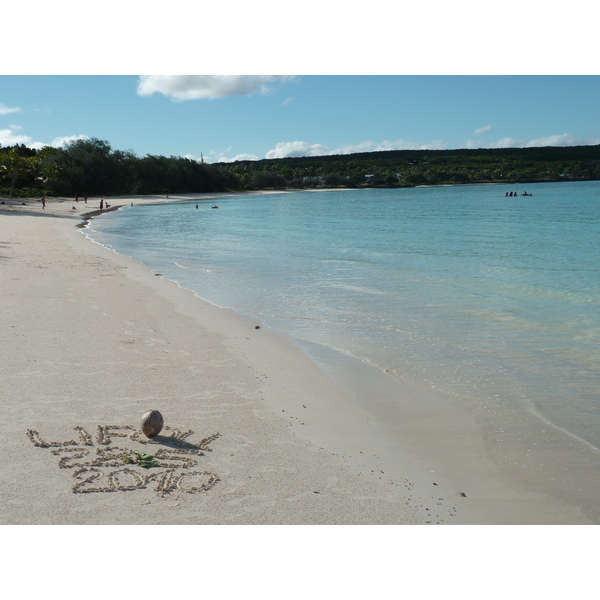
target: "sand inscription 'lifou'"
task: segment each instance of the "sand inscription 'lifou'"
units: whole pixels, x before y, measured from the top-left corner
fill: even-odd
[[[73,428],[77,433],[77,438],[60,442],[50,442],[43,439],[38,431],[29,428],[26,433],[32,443],[37,447],[49,449],[53,455],[59,457],[58,468],[71,470],[74,481],[71,489],[75,493],[113,492],[152,488],[158,495],[163,496],[176,490],[188,493],[206,492],[219,481],[218,475],[211,471],[194,469],[198,464],[198,459],[211,451],[209,444],[220,436],[217,432],[197,442],[187,441],[194,431],[184,431],[168,426],[163,427],[170,435],[154,435],[150,438],[143,435],[139,429],[129,425],[97,425],[95,444],[88,430],[78,425]],[[150,452],[144,453],[125,447],[126,440],[155,447]]]

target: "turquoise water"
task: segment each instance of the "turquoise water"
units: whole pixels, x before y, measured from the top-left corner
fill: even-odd
[[[464,186],[362,191],[338,191],[257,195],[124,208],[92,220],[86,233],[98,242],[137,259],[210,302],[250,316],[269,327],[301,339],[331,347],[395,374],[493,407],[507,402],[521,406],[600,448],[600,181],[517,186]],[[534,196],[505,197],[506,191],[528,192]]]

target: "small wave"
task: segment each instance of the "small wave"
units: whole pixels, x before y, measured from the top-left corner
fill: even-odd
[[[298,321],[305,321],[320,322],[324,320],[316,317],[307,317],[296,315],[273,314],[261,312],[258,313],[264,317],[268,317],[276,319],[280,319]]]
[[[388,295],[387,291],[370,288],[366,287],[340,283],[333,283],[328,286],[334,288],[352,291],[370,294],[379,295]]]
[[[181,268],[190,269],[197,269],[197,267],[195,266],[184,263],[181,263],[174,261],[174,264],[177,266]]]

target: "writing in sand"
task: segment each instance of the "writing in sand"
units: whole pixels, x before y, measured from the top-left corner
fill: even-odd
[[[74,481],[71,489],[74,493],[115,492],[151,488],[161,497],[176,490],[189,493],[206,492],[220,480],[217,474],[207,470],[195,470],[201,457],[211,450],[208,445],[220,436],[217,432],[197,442],[187,441],[194,431],[184,431],[167,426],[163,429],[170,431],[169,435],[160,435],[150,439],[144,437],[139,430],[129,425],[97,425],[95,444],[87,429],[78,425],[73,428],[77,433],[77,438],[60,442],[49,442],[42,438],[38,431],[29,428],[25,433],[36,447],[50,449],[51,453],[59,458],[58,468],[71,470]],[[136,455],[136,451],[124,446],[130,442],[160,446],[152,453],[157,466],[150,469],[143,468],[133,460],[124,460]],[[133,462],[135,466],[125,466]]]

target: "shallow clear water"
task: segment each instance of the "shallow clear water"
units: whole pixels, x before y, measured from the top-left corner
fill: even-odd
[[[264,324],[295,337],[335,348],[403,377],[425,382],[436,388],[488,404],[517,403],[600,448],[600,181],[519,186],[465,186],[388,190],[291,193],[213,199],[170,204],[128,207],[92,220],[86,233],[98,242],[137,259],[210,302],[259,319]],[[526,191],[534,196],[505,197],[505,191]]]

